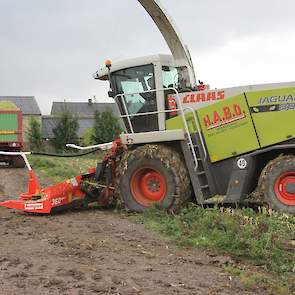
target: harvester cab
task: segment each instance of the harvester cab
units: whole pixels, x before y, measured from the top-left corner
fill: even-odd
[[[171,111],[176,107],[176,103],[170,98],[169,94],[175,94],[178,92],[190,91],[192,87],[187,66],[184,64],[176,66],[173,57],[169,55],[161,55],[159,54],[118,62],[110,66],[109,62],[93,75],[95,79],[104,80],[109,80],[111,90],[108,95],[115,98],[117,104],[121,115],[124,121],[127,131],[133,133],[165,130],[165,120],[176,112]]]

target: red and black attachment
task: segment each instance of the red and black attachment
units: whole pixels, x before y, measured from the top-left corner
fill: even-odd
[[[98,164],[96,168],[90,168],[86,174],[76,176],[61,183],[43,188],[40,187],[38,180],[26,157],[27,154],[43,155],[59,157],[65,157],[62,155],[28,152],[26,153],[19,153],[23,158],[28,168],[29,172],[28,191],[22,194],[19,199],[0,202],[0,206],[20,210],[26,212],[42,214],[48,214],[61,209],[71,208],[79,206],[84,206],[90,203],[96,202],[100,205],[109,205],[114,199],[116,160],[118,156],[122,153],[124,148],[119,139],[109,145],[109,150],[104,157],[102,162]],[[76,157],[91,153],[103,149],[98,145],[92,150],[82,154],[70,155],[66,155],[66,157]],[[8,155],[7,153],[3,152],[4,154]]]

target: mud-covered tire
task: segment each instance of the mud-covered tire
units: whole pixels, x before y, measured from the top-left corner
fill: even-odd
[[[117,177],[116,190],[124,206],[131,211],[136,212],[142,212],[146,209],[156,204],[164,208],[174,211],[184,206],[190,199],[192,195],[189,175],[185,165],[184,157],[171,147],[163,145],[154,144],[148,144],[125,152],[117,168]],[[144,187],[142,192],[142,183]],[[147,186],[145,185],[147,180]]]
[[[265,202],[269,205],[269,207],[277,211],[295,215],[295,194],[294,190],[295,180],[295,156],[290,155],[288,156],[281,156],[271,161],[266,165],[261,174],[259,182],[260,190],[264,197]]]

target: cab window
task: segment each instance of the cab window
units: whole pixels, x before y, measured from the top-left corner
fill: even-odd
[[[178,82],[178,72],[176,68],[175,67],[163,66],[162,68],[162,72],[163,84],[164,88],[177,88]]]
[[[124,107],[121,100],[124,99],[125,103],[134,132],[142,132],[158,130],[158,115],[155,113],[150,114],[148,113],[157,111],[156,92],[143,92],[155,89],[155,85],[154,68],[152,64],[125,69],[112,73],[112,83],[116,94],[124,94],[124,97],[118,98],[117,102],[122,115],[126,115]],[[127,131],[130,132],[129,123],[126,118],[123,118]],[[142,113],[142,115],[137,115],[138,113]]]
[[[153,65],[145,65],[121,70],[116,72],[112,74],[116,87],[117,93],[122,94],[126,94],[124,97],[125,101],[129,114],[135,114],[141,112],[153,111],[157,109],[151,110],[151,106],[156,106],[155,96],[150,94],[139,93],[154,89],[155,87],[155,83]],[[137,93],[135,94],[129,94],[127,93]]]

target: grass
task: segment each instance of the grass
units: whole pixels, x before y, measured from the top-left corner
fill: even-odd
[[[63,182],[64,180],[83,173],[86,173],[88,168],[95,167],[97,163],[101,158],[101,154],[95,154],[93,155],[89,155],[73,158],[65,158],[42,156],[38,156],[32,155],[28,157],[30,164],[37,174],[48,179],[53,183]]]
[[[295,272],[295,217],[279,214],[262,208],[259,213],[249,209],[235,209],[217,208],[205,209],[192,205],[188,208],[184,208],[178,215],[172,215],[163,210],[153,208],[140,215],[135,215],[136,221],[144,224],[147,228],[158,232],[163,236],[169,239],[179,246],[193,247],[229,255],[234,259],[236,265],[225,265],[223,269],[231,275],[238,276],[245,286],[254,289],[258,285],[264,286],[267,290],[272,289],[274,294],[292,294],[295,290],[294,276]],[[96,166],[96,162],[101,159],[101,155],[97,154],[74,158],[59,158],[35,156],[30,156],[29,161],[37,174],[47,178],[54,183],[62,181],[73,176],[87,172],[87,168]]]
[[[139,216],[138,220],[142,222],[149,228],[157,231],[174,241],[178,244],[184,246],[191,246],[206,249],[217,250],[231,255],[238,260],[246,260],[256,265],[263,266],[265,269],[279,273],[291,272],[295,265],[295,218],[285,215],[274,213],[270,216],[264,213],[258,214],[251,209],[205,209],[195,206],[191,206],[191,208],[182,210],[178,215],[174,216],[162,210],[156,209],[152,209]]]
[[[263,283],[267,282],[276,290],[277,294],[289,294],[280,291],[291,290],[295,291],[294,279],[295,265],[295,217],[280,214],[264,209],[259,213],[251,209],[228,209],[222,208],[204,209],[193,205],[189,208],[184,209],[177,215],[172,215],[163,210],[153,208],[147,211],[143,214],[135,217],[137,221],[144,224],[147,228],[158,232],[162,235],[180,246],[193,247],[230,255],[237,263],[245,263],[259,270],[252,273],[239,269],[235,269],[242,281],[246,285],[255,285],[256,281]],[[227,267],[226,271],[230,271]]]
[[[262,288],[268,290],[267,294],[285,295],[294,294],[295,289],[294,282],[294,277],[292,280],[291,276],[285,277],[279,277],[273,274],[259,271],[251,269],[245,269],[245,267],[229,266],[225,266],[224,268],[227,273],[232,276],[238,277],[243,285],[248,289],[254,290],[258,288]]]

